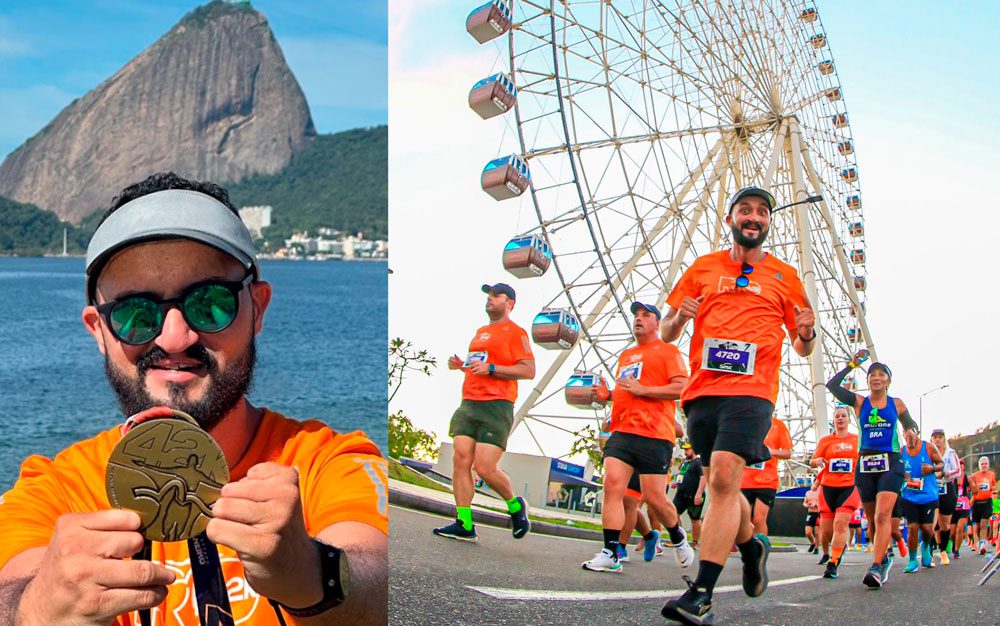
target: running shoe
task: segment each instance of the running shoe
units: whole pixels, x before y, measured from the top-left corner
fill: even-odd
[[[929,546],[925,544],[922,544],[921,555],[921,566],[925,568],[930,568],[934,566],[933,560]]]
[[[950,566],[950,560],[948,556],[946,551],[939,552],[939,558],[942,566]]]
[[[953,558],[957,560],[960,559],[961,559],[960,552],[959,550],[954,550],[952,553]]]
[[[683,539],[677,543],[673,543],[669,535],[669,532],[664,532],[662,536],[662,542],[665,548],[675,548],[682,544],[687,542],[687,533],[682,526],[679,525],[678,528],[682,535],[683,535]]]
[[[619,544],[617,548],[617,554],[619,563],[625,563],[629,561],[628,551],[626,547],[620,544]]]
[[[995,557],[992,553],[986,557],[984,565],[980,572],[980,573],[984,573],[989,568],[993,561]]]
[[[600,572],[607,571],[617,573],[624,571],[620,562],[609,549],[603,549],[590,560],[582,563],[582,568],[587,570]]]
[[[819,562],[817,563],[820,565],[825,565],[830,559],[830,555],[825,553],[824,553]]]
[[[686,534],[685,539],[675,547],[675,559],[680,567],[687,568],[694,562],[695,553],[686,539]]]
[[[525,536],[530,530],[531,525],[528,516],[527,504],[521,496],[515,499],[520,503],[521,507],[517,513],[510,514],[512,526],[512,534],[515,539],[519,539]]]
[[[750,597],[758,597],[763,594],[767,587],[768,583],[768,577],[766,567],[767,560],[771,549],[770,541],[764,534],[757,534],[753,537],[761,544],[761,549],[757,557],[749,561],[744,561],[742,583],[745,593]]]
[[[680,598],[671,599],[663,606],[661,613],[664,617],[685,624],[698,626],[712,624],[714,617],[711,600],[707,590],[696,587],[689,577],[682,576],[688,588]]]
[[[893,558],[887,555],[883,559],[881,566],[882,567],[881,574],[881,582],[883,586],[887,583],[889,576],[889,571],[891,570],[893,563]]]
[[[826,567],[823,576],[824,578],[833,579],[838,578],[838,566],[833,562],[831,561],[826,564]]]
[[[817,553],[818,549],[815,545],[810,544],[810,545],[807,551],[809,554],[813,554]]]
[[[882,585],[882,567],[878,564],[872,564],[869,569],[863,580],[863,584],[870,588],[880,588]]]
[[[462,523],[457,519],[453,523],[445,526],[433,529],[434,534],[440,536],[468,542],[478,542],[478,537],[474,525],[470,530],[466,530]]]
[[[986,547],[986,543],[985,540],[980,540],[979,543],[979,551],[980,555],[985,555],[987,551]]]
[[[919,565],[917,561],[912,558],[902,572],[907,573],[912,573],[918,571]]]
[[[659,540],[660,534],[657,530],[652,530],[654,537],[651,541],[646,541],[644,545],[643,558],[648,562],[653,560],[656,555],[656,550],[659,545]]]
[[[906,558],[908,555],[908,551],[906,543],[901,539],[896,541],[896,545],[899,551],[901,558]]]

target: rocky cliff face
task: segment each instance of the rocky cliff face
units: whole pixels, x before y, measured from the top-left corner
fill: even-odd
[[[217,0],[192,12],[163,37],[103,83],[64,109],[52,122],[8,156],[0,166],[0,195],[19,201],[34,204],[76,224],[99,208],[104,208],[122,188],[156,171],[172,170],[183,176],[220,183],[235,182],[255,173],[276,173],[316,134],[305,99],[264,17],[245,4],[234,5]]]

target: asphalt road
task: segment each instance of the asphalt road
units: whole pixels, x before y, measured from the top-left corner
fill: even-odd
[[[390,516],[390,624],[402,626],[503,624],[507,625],[550,624],[582,626],[668,624],[658,613],[665,601],[683,591],[682,573],[695,577],[698,563],[682,571],[668,551],[649,564],[634,556],[620,574],[588,572],[579,566],[601,548],[596,542],[532,534],[515,541],[508,530],[478,525],[479,543],[467,543],[436,537],[430,529],[448,522],[447,518],[393,506]],[[724,571],[714,598],[716,623],[737,626],[863,626],[929,625],[940,626],[1000,626],[1000,574],[982,587],[975,586],[983,560],[969,551],[951,565],[903,575],[903,562],[897,558],[885,588],[870,591],[860,583],[871,560],[870,554],[850,552],[841,567],[839,580],[822,579],[817,556],[804,552],[771,554],[768,571],[771,584],[763,596],[754,600],[745,596],[740,587],[740,560],[733,556]]]

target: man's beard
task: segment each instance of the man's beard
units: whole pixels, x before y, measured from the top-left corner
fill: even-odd
[[[198,360],[205,369],[209,382],[201,400],[190,400],[185,397],[186,386],[174,383],[167,383],[168,397],[166,401],[156,400],[150,396],[144,384],[145,374],[158,361],[168,356],[160,347],[154,347],[136,362],[137,375],[134,379],[119,370],[105,354],[105,374],[116,395],[123,415],[127,417],[156,406],[167,404],[170,408],[190,414],[204,430],[210,430],[251,390],[256,359],[255,339],[252,335],[247,351],[225,370],[220,371],[217,362],[200,343],[185,350],[185,356]]]
[[[753,249],[761,246],[764,242],[770,230],[764,227],[761,223],[756,223],[760,229],[758,237],[753,239],[742,234],[742,226],[748,222],[745,222],[738,227],[734,221],[731,227],[734,243],[744,248]]]

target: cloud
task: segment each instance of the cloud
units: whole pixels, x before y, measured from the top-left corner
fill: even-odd
[[[388,56],[387,45],[349,36],[336,36],[322,39],[298,37],[286,37],[280,42],[286,59],[300,83],[311,105],[385,109],[387,100]]]
[[[17,32],[8,18],[0,16],[0,58],[7,59],[29,56],[35,56],[37,52],[32,45]]]

